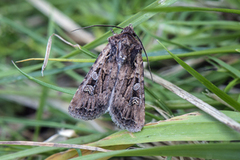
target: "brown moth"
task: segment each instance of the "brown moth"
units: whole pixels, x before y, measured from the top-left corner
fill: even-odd
[[[121,34],[115,34],[107,39],[109,43],[107,45],[100,54],[76,92],[68,108],[69,114],[75,118],[86,120],[92,120],[97,118],[107,112],[111,115],[113,122],[122,129],[126,129],[131,132],[136,132],[141,131],[145,121],[145,106],[144,83],[144,75],[142,53],[143,46],[133,29],[132,25],[123,28]]]

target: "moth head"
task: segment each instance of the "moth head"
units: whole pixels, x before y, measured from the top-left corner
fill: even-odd
[[[133,25],[132,24],[128,24],[130,25],[124,28],[123,29],[121,33],[126,33],[130,34],[134,36],[136,36],[136,34],[133,29]]]

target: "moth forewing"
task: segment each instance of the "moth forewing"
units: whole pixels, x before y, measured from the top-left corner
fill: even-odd
[[[110,114],[114,122],[118,125],[123,129],[126,129],[131,132],[136,132],[141,131],[142,127],[144,126],[145,118],[145,102],[144,89],[143,68],[143,63],[142,58],[140,52],[136,57],[136,61],[134,65],[135,66],[130,69],[127,65],[122,67],[122,68],[126,67],[119,73],[126,73],[123,79],[119,79],[116,84],[116,89],[114,102],[110,108]]]
[[[91,120],[96,118],[100,116],[105,113],[108,107],[107,105],[108,103],[108,97],[110,96],[110,92],[105,90],[103,90],[104,77],[103,73],[105,72],[103,66],[107,64],[105,64],[107,55],[110,51],[110,45],[107,45],[100,54],[88,73],[85,77],[83,81],[80,85],[78,89],[70,103],[68,110],[70,115],[74,117],[75,118],[86,120]]]

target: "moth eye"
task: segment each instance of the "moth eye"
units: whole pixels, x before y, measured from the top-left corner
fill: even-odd
[[[84,92],[88,92],[90,94],[88,95],[93,95],[94,87],[90,85],[86,85],[83,90]]]
[[[96,72],[93,72],[92,75],[93,80],[97,80],[98,78],[98,76]]]
[[[140,99],[137,97],[132,97],[131,100],[131,104],[134,105],[139,105],[140,100],[139,102]]]
[[[140,83],[137,83],[133,86],[133,90],[137,91],[140,87]]]

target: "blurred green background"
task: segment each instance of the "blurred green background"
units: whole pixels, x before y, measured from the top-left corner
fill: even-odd
[[[76,134],[86,140],[81,144],[93,142],[112,134],[113,130],[120,130],[111,122],[111,117],[107,114],[94,121],[87,122],[74,119],[68,115],[67,109],[73,95],[99,53],[107,43],[107,38],[113,35],[108,27],[97,27],[71,32],[77,28],[100,24],[127,26],[131,23],[143,43],[148,55],[151,69],[153,73],[171,82],[220,110],[232,111],[228,114],[234,114],[238,107],[232,107],[221,101],[213,95],[207,94],[209,88],[201,83],[180,66],[157,41],[161,41],[171,52],[180,57],[198,72],[231,97],[236,105],[240,103],[239,92],[240,65],[239,58],[240,47],[239,43],[240,31],[240,12],[240,0],[184,0],[180,1],[174,0],[164,0],[160,1],[148,0],[68,0],[51,0],[47,1],[29,0],[0,0],[0,7],[0,126],[0,141],[44,141],[55,134],[63,141],[68,138],[58,133],[59,131],[74,130]],[[195,106],[186,101],[145,77],[146,111],[146,123],[153,122],[195,111],[199,111]],[[58,39],[54,37],[50,58],[63,58],[78,59],[82,62],[50,62],[44,72],[44,78],[41,75],[42,60],[31,60],[15,64],[25,73],[44,83],[50,84],[49,88],[45,87],[29,79],[18,71],[14,66],[12,62],[30,58],[44,58],[48,38],[52,33],[56,33],[73,43],[79,43],[83,48],[79,50],[65,44]],[[28,150],[29,146],[4,146],[0,148],[1,159],[12,159],[5,156],[11,153],[21,153],[12,158],[26,157],[26,154],[20,154],[24,151],[28,151],[30,159],[43,159],[66,149],[50,151],[42,151],[38,153]],[[165,9],[143,11],[144,9],[165,6]],[[188,141],[185,139],[177,138],[171,141]],[[90,141],[83,136],[91,136]],[[200,11],[195,7],[206,8]],[[114,29],[115,32],[120,33],[120,29]],[[213,8],[220,8],[216,13]],[[231,138],[222,139],[228,142]],[[161,146],[156,143],[150,146]],[[144,147],[140,145],[133,147],[140,148]],[[146,58],[143,53],[143,58],[146,63]],[[184,9],[179,6],[190,7]],[[210,139],[214,140],[214,133]],[[190,138],[189,141],[198,141]],[[150,157],[141,157],[145,160]],[[114,142],[109,146],[118,144]],[[146,137],[148,133],[142,133]],[[150,142],[145,140],[141,143]],[[187,132],[186,128],[181,129]],[[227,11],[223,9],[233,9]],[[160,144],[166,146],[170,144]]]

